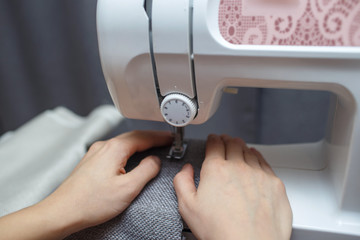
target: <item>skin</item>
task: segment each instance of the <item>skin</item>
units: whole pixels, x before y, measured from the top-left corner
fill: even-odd
[[[125,173],[124,168],[130,156],[137,152],[143,151],[152,147],[164,146],[172,143],[171,133],[144,131],[135,131],[118,136],[110,140],[93,144],[85,156],[71,174],[56,191],[47,198],[35,205],[4,217],[0,219],[0,233],[1,239],[24,240],[32,239],[36,240],[47,239],[62,239],[71,234],[85,228],[100,224],[116,216],[125,210],[148,182],[158,174],[161,166],[160,159],[152,155],[146,158],[131,172]]]
[[[208,138],[206,150],[206,157],[202,167],[200,185],[195,189],[192,166],[187,163],[174,179],[174,186],[178,197],[180,213],[198,239],[289,239],[291,232],[291,224],[292,214],[283,183],[275,175],[260,153],[253,149],[248,149],[243,141],[225,136],[220,137],[213,135]],[[147,157],[134,169],[130,172],[126,173],[124,168],[130,156],[137,152],[143,151],[147,149],[171,144],[172,138],[170,133],[147,131],[134,131],[119,136],[110,140],[96,143],[92,145],[88,152],[71,174],[55,192],[39,203],[4,217],[0,218],[0,233],[1,239],[25,240],[36,239],[62,239],[69,235],[82,229],[103,223],[123,212],[141,191],[146,184],[158,174],[161,166],[159,158],[152,156]]]
[[[292,224],[292,213],[284,185],[258,151],[254,149],[249,149],[242,140],[224,135],[220,137],[211,134],[207,141],[205,162],[203,162],[198,189],[195,188],[192,165],[186,164],[173,180],[178,199],[180,214],[198,239],[272,239],[277,240],[290,239]]]

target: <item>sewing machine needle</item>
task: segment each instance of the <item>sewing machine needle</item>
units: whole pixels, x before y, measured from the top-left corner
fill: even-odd
[[[185,154],[187,146],[187,142],[186,144],[183,140],[184,136],[184,127],[174,127],[174,140],[171,148],[167,157],[168,158],[182,159]]]

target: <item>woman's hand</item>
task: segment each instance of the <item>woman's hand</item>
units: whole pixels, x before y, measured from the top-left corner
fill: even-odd
[[[194,186],[193,168],[188,164],[174,177],[174,185],[178,199],[180,212],[183,218],[198,239],[268,239],[281,240],[290,238],[292,227],[292,213],[284,185],[280,179],[276,177],[271,168],[258,151],[254,149],[249,149],[243,141],[237,138],[234,139],[224,135],[220,137],[211,134],[207,141],[205,162],[203,162],[198,189]]]
[[[123,134],[110,140],[94,143],[81,161],[71,174],[55,192],[41,202],[33,206],[4,217],[0,219],[0,236],[5,239],[61,239],[79,230],[102,223],[116,216],[125,210],[148,182],[158,174],[161,166],[159,158],[152,156],[143,159],[139,165],[127,174],[124,168],[129,158],[135,153],[151,148],[170,144],[172,140],[171,133],[147,131],[135,131]]]

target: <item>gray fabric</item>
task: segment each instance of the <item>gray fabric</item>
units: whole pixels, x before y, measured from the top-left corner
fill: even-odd
[[[51,109],[61,105],[66,107],[81,115],[86,115],[97,106],[111,101],[101,69],[97,44],[96,27],[96,0],[0,0],[0,134],[17,128],[46,109]],[[210,133],[226,133],[244,138],[247,142],[272,144],[279,143],[309,142],[322,138],[326,123],[329,99],[329,93],[306,91],[242,88],[238,95],[224,95],[221,105],[215,115],[206,124],[186,127],[186,137],[203,139]],[[100,239],[103,235],[110,239],[137,239],[122,231],[124,220],[129,220],[134,212],[143,209],[146,214],[150,214],[149,209],[156,209],[161,219],[154,218],[150,224],[161,229],[169,227],[167,219],[174,217],[175,221],[170,230],[175,234],[181,228],[177,213],[173,208],[174,196],[171,183],[172,177],[180,168],[182,164],[165,160],[161,175],[147,187],[144,192],[124,214],[104,225],[90,229],[74,235],[72,239]],[[168,129],[167,124],[127,119],[113,135],[134,129]],[[154,229],[149,233],[144,233],[139,224],[140,229],[134,228],[130,230],[141,236],[153,236],[157,233]],[[160,190],[162,185],[169,191],[159,192],[161,199],[151,195],[155,188]],[[165,206],[162,213],[156,206]],[[145,198],[147,190],[150,197]],[[140,208],[140,202],[146,207]],[[164,184],[165,179],[168,184]],[[165,204],[165,200],[170,202]]]
[[[135,167],[144,158],[149,155],[156,155],[160,157],[162,161],[162,167],[158,176],[148,184],[127,210],[117,217],[101,225],[89,228],[69,236],[66,240],[87,239],[97,240],[98,239],[169,239],[173,240],[180,239],[183,226],[180,214],[178,212],[176,195],[173,186],[173,178],[180,170],[185,163],[189,162],[193,164],[195,171],[195,179],[196,185],[199,181],[199,174],[205,151],[205,142],[193,140],[189,142],[189,148],[183,160],[172,160],[166,158],[169,148],[159,148],[136,154],[129,160],[126,169],[128,171]]]

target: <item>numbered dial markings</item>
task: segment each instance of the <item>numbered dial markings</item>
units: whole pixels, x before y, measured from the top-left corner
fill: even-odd
[[[188,124],[192,121],[196,114],[196,108],[194,102],[190,99],[182,95],[178,94],[172,94],[166,97],[161,105],[161,111],[165,121],[174,126],[180,127],[184,126]]]
[[[169,102],[165,103],[163,112],[166,119],[170,122],[174,124],[185,124],[190,121],[190,107],[184,102],[180,100],[170,100]]]

